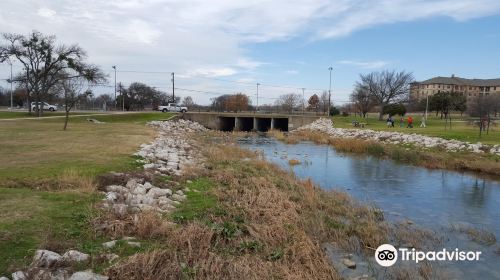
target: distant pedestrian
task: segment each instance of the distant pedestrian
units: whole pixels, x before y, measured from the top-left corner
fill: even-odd
[[[408,123],[407,128],[413,128],[413,119],[410,115],[407,120]]]
[[[426,120],[425,115],[422,115],[420,127],[426,128]]]
[[[386,123],[387,127],[391,127],[392,123],[392,120],[390,115],[386,121]]]
[[[404,125],[404,118],[402,115],[399,122],[400,127],[401,129]]]

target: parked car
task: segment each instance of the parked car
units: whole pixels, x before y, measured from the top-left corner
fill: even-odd
[[[186,107],[180,106],[176,104],[172,103],[169,103],[165,106],[158,106],[158,110],[164,112],[179,112],[183,113],[187,112],[188,108]]]
[[[47,110],[53,112],[53,111],[57,111],[58,109],[57,105],[51,105],[46,102],[40,102],[38,106],[42,108],[42,110]],[[31,105],[32,112],[37,110],[36,102],[32,102]]]

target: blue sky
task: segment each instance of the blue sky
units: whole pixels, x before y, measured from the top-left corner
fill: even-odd
[[[468,78],[500,78],[500,0],[375,0],[371,1],[353,0],[259,0],[255,1],[219,0],[123,0],[119,1],[33,0],[20,1],[7,0],[2,2],[0,13],[0,32],[27,33],[34,29],[57,36],[58,41],[66,44],[77,43],[89,52],[88,61],[99,65],[110,75],[109,86],[96,89],[98,93],[113,93],[113,80],[112,65],[118,65],[118,80],[126,85],[139,80],[170,93],[170,72],[176,72],[177,94],[184,96],[191,95],[197,103],[205,104],[219,93],[245,92],[255,101],[256,82],[261,83],[259,104],[272,103],[278,95],[292,92],[301,93],[301,88],[306,88],[306,97],[328,88],[329,76],[328,67],[333,66],[333,101],[339,103],[346,102],[359,73],[389,69],[412,71],[417,81],[437,76],[455,75]],[[9,66],[4,64],[0,66],[0,78],[8,78]],[[9,87],[6,83],[0,81],[0,86]],[[278,87],[269,85],[285,85],[290,87]],[[14,64],[15,72],[20,69]]]

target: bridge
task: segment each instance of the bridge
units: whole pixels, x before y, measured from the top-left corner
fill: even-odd
[[[183,119],[189,120],[197,122],[210,129],[225,131],[255,131],[264,132],[271,130],[291,131],[301,126],[309,124],[320,118],[322,116],[310,115],[292,115],[276,114],[254,113],[229,113],[207,112],[187,112],[182,115]]]

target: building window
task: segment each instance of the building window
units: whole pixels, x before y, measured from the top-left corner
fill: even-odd
[[[438,88],[441,88],[441,85],[438,85]]]
[[[450,85],[448,85],[447,88],[450,89]]]
[[[469,87],[469,90],[472,90],[472,87]]]

